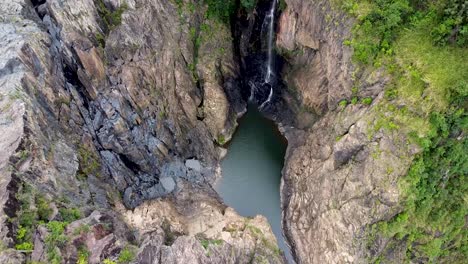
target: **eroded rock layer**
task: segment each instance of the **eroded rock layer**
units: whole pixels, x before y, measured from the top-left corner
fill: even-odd
[[[399,190],[397,184],[399,177],[405,175],[413,156],[418,150],[414,145],[408,145],[405,137],[397,133],[385,133],[374,129],[379,103],[382,99],[384,86],[388,79],[377,70],[370,72],[355,68],[351,62],[351,49],[342,43],[349,38],[353,22],[329,1],[286,0],[287,6],[280,18],[276,44],[288,63],[282,75],[289,88],[294,90],[304,110],[318,114],[317,120],[311,127],[300,130],[286,130],[289,143],[283,175],[282,193],[283,223],[286,235],[293,249],[293,253],[298,263],[366,263],[367,252],[365,230],[367,226],[380,220],[389,219],[398,212]],[[339,101],[353,96],[374,98],[372,105],[356,104],[339,106]],[[353,86],[358,86],[360,91],[353,91]]]
[[[238,85],[238,67],[235,59],[229,25],[205,17],[206,6],[195,1],[138,0],[119,1],[115,0],[52,0],[42,1],[15,0],[0,2],[0,146],[2,150],[0,154],[0,263],[20,263],[28,261],[75,263],[85,255],[90,263],[101,263],[105,260],[116,261],[131,255],[137,263],[237,263],[258,262],[283,263],[283,258],[277,248],[276,241],[266,220],[262,216],[247,220],[224,206],[210,186],[219,173],[218,164],[223,149],[218,145],[229,139],[235,128],[237,115],[245,110],[245,103],[240,96]],[[29,222],[23,222],[26,215],[31,216]],[[152,202],[144,202],[156,198],[163,198]]]

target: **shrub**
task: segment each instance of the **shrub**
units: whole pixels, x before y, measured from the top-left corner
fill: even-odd
[[[79,219],[82,218],[81,212],[76,208],[60,208],[59,211],[63,221],[66,222],[70,223]]]
[[[364,64],[373,63],[375,59],[380,52],[385,52],[391,49],[391,44],[395,39],[402,25],[408,21],[413,10],[408,0],[378,0],[373,3],[363,17],[359,19],[360,23],[355,26],[353,30],[355,37],[352,41],[346,41],[346,44],[351,45],[354,50],[354,59],[359,62]],[[359,13],[359,4],[366,5],[357,1],[344,1],[343,8],[352,14]]]
[[[135,252],[128,246],[121,250],[121,251],[118,258],[117,263],[120,264],[126,264],[131,262],[135,257]]]
[[[423,145],[424,151],[414,161],[406,177],[402,179],[401,186],[404,199],[404,210],[389,222],[383,222],[378,225],[383,234],[396,240],[405,241],[406,247],[406,255],[419,262],[446,263],[460,263],[468,257],[468,251],[462,240],[468,236],[468,231],[465,227],[465,218],[468,213],[466,205],[466,194],[468,190],[468,182],[466,178],[468,174],[468,156],[466,152],[468,148],[468,138],[458,136],[464,134],[468,128],[468,116],[461,106],[462,100],[466,102],[467,96],[458,95],[450,100],[457,103],[445,113],[432,113],[429,119],[431,130]]]
[[[18,250],[31,251],[33,250],[33,244],[29,242],[24,242],[20,244],[18,244],[14,247]]]
[[[247,11],[251,11],[256,7],[257,1],[258,0],[240,0],[240,2],[241,6],[247,10]]]
[[[208,18],[215,19],[228,24],[231,16],[235,11],[235,1],[233,0],[206,0],[205,2],[207,3],[208,7],[207,14],[206,14]]]
[[[448,43],[454,44],[461,46],[468,47],[468,5],[465,0],[453,0],[449,1],[441,1],[442,3],[441,7],[434,13],[438,14],[435,19],[436,20],[436,24],[432,30],[431,35],[435,43],[439,45],[444,45]]]
[[[88,262],[89,255],[89,251],[83,246],[78,249],[78,257],[77,264],[87,264]]]
[[[65,245],[68,240],[68,237],[64,235],[65,228],[69,224],[66,222],[52,221],[46,224],[46,226],[50,233],[49,234],[46,238],[46,244],[51,247],[56,247],[54,246],[62,247]]]
[[[50,220],[49,219],[49,218],[53,212],[53,210],[49,205],[49,201],[47,201],[43,195],[37,195],[35,200],[37,209],[37,213],[39,218],[39,220],[46,221]]]
[[[347,106],[348,102],[348,101],[344,99],[339,102],[339,106],[344,108],[345,107]]]
[[[128,9],[128,5],[124,1],[120,6],[120,7],[113,11],[109,10],[105,4],[103,0],[96,0],[97,2],[97,10],[100,16],[104,22],[107,29],[107,30],[111,30],[117,26],[121,24],[122,13]]]
[[[225,241],[218,239],[201,239],[200,242],[202,246],[203,246],[205,250],[208,249],[209,245],[213,245],[217,246],[222,244]]]
[[[89,149],[85,146],[81,146],[78,150],[79,167],[79,171],[78,176],[83,178],[86,177],[91,174],[95,176],[99,176],[99,171],[100,173],[101,166],[99,162],[99,158],[95,152]]]
[[[369,105],[372,103],[373,99],[370,97],[365,97],[367,98],[364,98],[360,101],[365,105]]]
[[[218,144],[223,145],[226,143],[225,136],[221,134],[219,134],[217,140]]]

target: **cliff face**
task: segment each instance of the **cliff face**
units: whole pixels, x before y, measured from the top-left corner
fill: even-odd
[[[353,22],[337,9],[332,8],[329,1],[286,0],[287,6],[280,17],[277,44],[288,64],[282,75],[289,87],[294,89],[302,106],[319,114],[318,121],[309,129],[291,132],[288,138],[289,144],[283,176],[282,192],[283,224],[294,254],[299,263],[358,263],[365,262],[370,253],[367,243],[366,226],[380,220],[388,219],[398,212],[399,193],[397,183],[398,178],[405,175],[414,154],[418,151],[417,147],[408,144],[404,135],[379,129],[375,125],[379,115],[385,114],[378,108],[383,96],[383,88],[388,79],[377,70],[372,71],[355,69],[351,62],[351,50],[342,43],[349,38]],[[338,106],[341,99],[350,99],[351,95],[361,98],[370,96],[375,100],[369,105],[358,103]],[[377,241],[372,247],[376,252],[384,241]],[[394,261],[398,262],[398,256],[393,256]]]
[[[218,163],[222,150],[217,143],[229,138],[234,129],[236,116],[246,108],[237,89],[238,68],[235,60],[228,26],[205,18],[205,7],[192,1],[131,0],[127,1],[59,0],[35,1],[15,0],[0,3],[0,40],[0,135],[0,206],[4,208],[0,212],[0,262],[20,263],[27,259],[46,262],[57,256],[65,262],[76,262],[81,245],[89,251],[89,263],[101,263],[105,258],[114,260],[130,247],[139,263],[184,263],[188,259],[200,263],[234,263],[267,260],[275,264],[283,261],[267,221],[263,218],[245,219],[220,203],[210,184],[218,173]],[[60,246],[50,243],[56,221],[65,224],[63,234],[68,242]],[[31,230],[27,229],[26,238],[18,235],[26,213],[33,216]],[[31,254],[27,245],[26,254],[10,249],[21,240],[30,241],[34,246]],[[77,207],[86,218],[69,220],[65,212]],[[160,197],[166,197],[157,203],[143,201]],[[39,220],[53,223],[46,228]],[[88,226],[84,233],[80,226]]]

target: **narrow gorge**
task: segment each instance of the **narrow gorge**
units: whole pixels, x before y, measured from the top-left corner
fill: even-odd
[[[466,180],[468,159],[466,153],[466,104],[467,90],[466,5],[440,0],[429,3],[411,0],[67,0],[0,0],[0,263],[156,264],[261,263],[462,263],[466,258],[467,225]]]

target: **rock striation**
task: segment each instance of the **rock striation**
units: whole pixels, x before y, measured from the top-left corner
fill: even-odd
[[[301,130],[284,128],[289,143],[283,175],[282,190],[283,226],[297,263],[365,263],[370,253],[367,243],[366,226],[381,220],[389,219],[399,211],[399,191],[396,180],[405,175],[414,154],[418,152],[418,148],[408,144],[405,136],[397,132],[390,133],[375,128],[375,123],[381,113],[378,103],[382,100],[384,87],[388,80],[379,69],[372,71],[355,68],[351,61],[352,50],[342,43],[349,38],[353,21],[330,1],[286,0],[287,6],[280,18],[276,45],[287,62],[282,75],[288,87],[294,91],[302,108],[318,114],[312,126],[304,126]],[[373,97],[373,103],[369,106],[362,104],[339,105],[339,101],[353,97]]]
[[[236,61],[229,27],[206,17],[206,6],[195,1],[131,0],[124,1],[112,0],[14,0],[0,2],[0,148],[0,263],[23,263],[27,261],[49,262],[53,259],[75,264],[85,251],[89,263],[101,263],[105,260],[116,261],[125,253],[131,252],[134,263],[241,263],[254,262],[285,263],[276,245],[276,240],[265,218],[259,216],[252,219],[243,218],[222,204],[210,185],[219,174],[219,161],[224,150],[220,146],[231,137],[236,125],[236,119],[246,108],[238,88],[239,69]],[[28,212],[42,219],[43,225],[34,217],[31,251],[27,244],[18,247],[19,240],[24,239],[20,223]],[[67,220],[75,207],[83,216]],[[58,238],[54,231],[62,223],[65,228]]]

